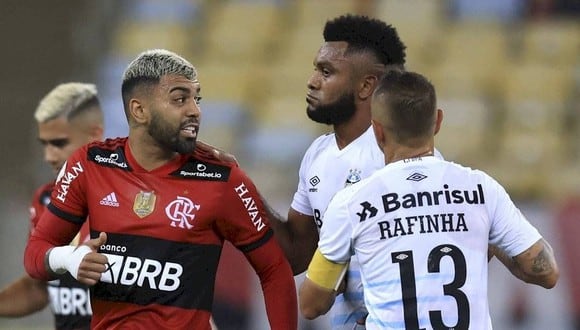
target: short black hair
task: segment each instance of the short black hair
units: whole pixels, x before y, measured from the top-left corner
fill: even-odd
[[[392,131],[394,136],[398,143],[404,144],[416,138],[428,137],[432,132],[434,122],[436,114],[436,95],[434,86],[422,75],[414,72],[394,70],[391,70],[384,75],[380,81],[374,93],[375,97],[379,96],[383,97],[383,103],[386,109],[380,109],[377,111],[388,111],[391,126],[387,128]]]
[[[405,51],[406,47],[400,39],[396,30],[392,25],[389,25],[383,21],[365,16],[347,14],[326,22],[324,29],[323,35],[326,42],[337,41],[344,41],[348,43],[347,51],[361,51],[366,50],[372,52],[383,65],[397,65],[404,66],[405,62]]]

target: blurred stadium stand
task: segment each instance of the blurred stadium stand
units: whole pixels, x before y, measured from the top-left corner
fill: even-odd
[[[580,193],[580,22],[578,14],[527,16],[526,6],[534,1],[422,0],[276,0],[126,0],[121,1],[79,1],[77,18],[52,36],[38,35],[50,39],[77,30],[66,56],[79,62],[65,74],[45,71],[38,64],[35,69],[43,75],[42,87],[37,82],[33,102],[27,106],[22,120],[27,122],[27,132],[34,132],[32,116],[35,101],[56,83],[68,79],[97,80],[106,111],[107,136],[125,135],[126,127],[120,96],[121,75],[126,65],[140,52],[149,48],[167,48],[181,54],[198,67],[203,96],[201,138],[235,154],[266,197],[280,212],[286,212],[296,186],[299,160],[314,137],[331,129],[311,122],[305,115],[306,82],[312,70],[312,61],[322,41],[322,29],[326,20],[348,12],[370,14],[394,25],[407,46],[408,69],[425,74],[435,85],[440,106],[445,112],[444,125],[435,143],[448,159],[484,170],[496,177],[517,200],[546,205],[543,209],[530,208],[531,217],[550,217],[545,214],[569,196]],[[40,162],[38,147],[34,147],[32,156],[35,166],[26,166],[24,177],[34,170],[42,174],[31,177],[25,186],[31,190],[49,177]],[[564,310],[555,312],[525,329],[567,329],[565,321],[552,321],[563,316]],[[499,316],[496,329],[515,329]],[[2,209],[3,216],[15,214],[15,206],[11,204]],[[501,301],[501,295],[495,291],[489,294],[493,303]],[[506,313],[492,305],[492,313]],[[12,135],[3,140],[16,143]],[[3,226],[3,235],[13,227]],[[12,328],[19,323],[11,322],[5,329]],[[535,221],[543,229],[547,222]],[[4,1],[1,9],[12,8]],[[311,329],[323,329],[319,323]],[[13,21],[7,30],[18,25]],[[22,78],[16,83],[26,86]],[[15,10],[22,18],[26,13]]]

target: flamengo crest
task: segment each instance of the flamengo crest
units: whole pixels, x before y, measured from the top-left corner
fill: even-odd
[[[166,214],[172,221],[170,225],[173,227],[185,228],[190,229],[194,226],[189,222],[194,220],[195,216],[195,212],[200,209],[200,205],[196,204],[186,197],[178,196],[175,200],[168,204],[166,208],[165,207]]]

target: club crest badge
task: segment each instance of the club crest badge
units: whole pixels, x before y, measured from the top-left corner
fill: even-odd
[[[346,179],[345,186],[346,187],[361,181],[361,175],[360,177],[361,171],[362,170],[354,169],[350,169],[349,172],[349,174]]]
[[[140,191],[136,196],[134,201],[133,210],[135,214],[141,218],[143,218],[149,215],[153,212],[155,208],[156,196],[153,191],[149,192]]]

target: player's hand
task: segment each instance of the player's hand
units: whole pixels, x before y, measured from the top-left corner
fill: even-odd
[[[201,150],[209,153],[213,155],[216,159],[227,162],[234,163],[239,166],[239,164],[235,156],[231,154],[221,150],[213,146],[202,141],[198,140],[197,142],[196,140],[196,146],[200,148]]]
[[[107,239],[107,233],[101,232],[98,238],[91,239],[83,244],[89,247],[92,251],[85,255],[80,264],[78,269],[77,280],[82,283],[91,286],[97,283],[101,279],[101,274],[107,270],[108,259],[102,254],[97,252],[100,246],[106,243]]]

